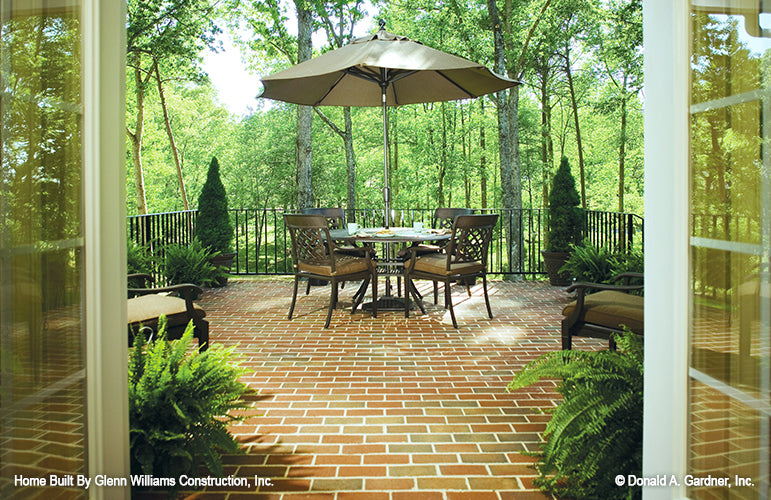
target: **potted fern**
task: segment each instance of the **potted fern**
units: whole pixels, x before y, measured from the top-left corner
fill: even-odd
[[[227,282],[227,273],[230,269],[236,254],[231,251],[231,243],[234,232],[229,217],[226,191],[220,177],[219,164],[217,158],[213,157],[209,167],[206,180],[203,186],[198,199],[198,212],[196,220],[196,237],[204,247],[209,249],[211,253],[211,263],[219,269],[223,270],[222,276],[213,282],[213,286],[224,286]]]
[[[642,339],[626,329],[624,334],[613,336],[619,350],[589,351],[565,350],[548,353],[531,362],[518,372],[507,388],[512,391],[531,385],[542,379],[562,379],[556,389],[564,398],[551,412],[551,418],[547,424],[540,453],[526,453],[537,458],[535,468],[539,475],[533,483],[544,491],[560,498],[619,500],[641,497],[640,486],[616,486],[614,479],[617,475],[642,475],[643,366],[644,366]]]
[[[212,474],[221,476],[224,470],[219,452],[237,453],[242,451],[239,442],[228,430],[228,425],[245,420],[242,410],[251,408],[244,398],[253,392],[238,378],[246,372],[234,354],[235,345],[226,349],[217,343],[203,353],[190,347],[193,336],[192,322],[180,340],[167,341],[165,337],[166,325],[162,317],[157,339],[150,343],[140,332],[130,350],[129,367],[129,410],[131,474],[160,478],[175,478],[183,474],[197,476],[202,465]],[[150,482],[143,486],[156,486]]]
[[[562,271],[563,266],[570,256],[571,246],[581,242],[585,224],[583,209],[580,206],[580,199],[567,157],[563,157],[554,178],[549,195],[549,210],[547,240],[542,254],[550,283],[555,286],[568,286],[571,282],[572,278],[568,272]]]

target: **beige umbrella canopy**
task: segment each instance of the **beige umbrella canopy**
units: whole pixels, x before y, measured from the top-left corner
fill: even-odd
[[[263,78],[264,90],[261,97],[310,106],[383,106],[384,144],[387,148],[387,106],[473,98],[517,85],[519,82],[497,75],[482,65],[426,46],[418,42],[385,31],[382,20],[379,31],[373,35],[356,39],[347,45]],[[385,186],[384,190],[385,208],[385,226],[390,226],[390,195],[387,151],[384,152]]]

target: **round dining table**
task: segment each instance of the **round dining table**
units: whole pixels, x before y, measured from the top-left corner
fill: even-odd
[[[402,298],[393,296],[390,277],[403,277],[404,262],[395,258],[392,246],[396,244],[409,244],[416,245],[423,242],[435,242],[446,241],[451,238],[451,229],[427,229],[417,230],[411,227],[374,227],[368,228],[358,228],[353,234],[346,229],[333,229],[329,231],[330,238],[336,241],[343,241],[351,243],[384,243],[384,256],[378,259],[378,274],[386,277],[386,294],[378,299],[378,310],[404,310],[404,303]],[[369,305],[365,304],[365,308]]]

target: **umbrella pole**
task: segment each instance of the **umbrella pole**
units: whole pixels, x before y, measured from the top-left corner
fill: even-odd
[[[380,83],[382,94],[383,130],[384,146],[384,191],[383,189],[385,210],[384,217],[384,224],[386,228],[389,228],[391,224],[391,200],[389,164],[388,157],[388,122],[386,100],[387,81],[384,81]]]

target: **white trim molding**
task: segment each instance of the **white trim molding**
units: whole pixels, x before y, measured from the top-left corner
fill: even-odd
[[[645,368],[643,454],[643,477],[664,476],[682,479],[687,472],[688,374],[689,270],[688,248],[689,138],[688,127],[689,97],[689,71],[688,1],[643,0],[643,15],[645,58],[645,256],[646,281],[645,306]],[[685,486],[643,487],[644,500],[668,500],[686,498]]]
[[[126,0],[81,0],[82,14],[83,67],[82,82],[84,110],[84,224],[86,255],[86,329],[88,452],[88,470],[91,477],[101,474],[111,477],[129,478],[127,341],[126,324],[126,232],[124,155],[125,151],[125,32]],[[130,499],[130,487],[89,488],[89,497],[93,499]]]

